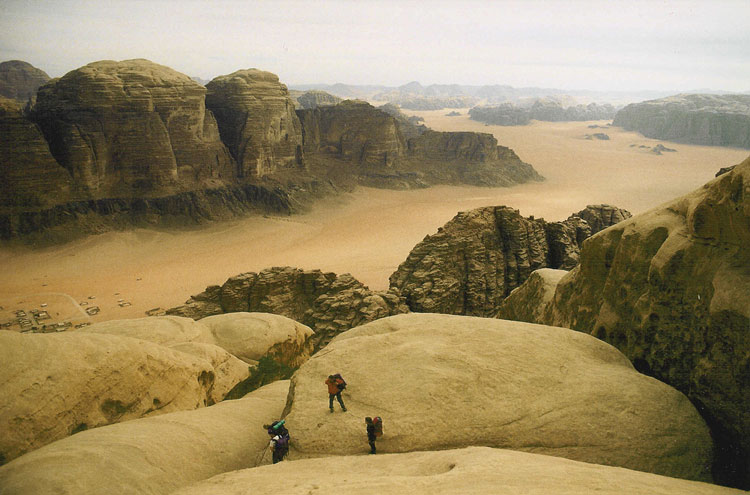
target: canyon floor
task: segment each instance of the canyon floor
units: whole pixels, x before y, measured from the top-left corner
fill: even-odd
[[[697,188],[714,177],[719,168],[739,163],[747,157],[749,150],[679,144],[645,138],[639,134],[605,126],[607,122],[534,122],[530,125],[512,127],[490,126],[469,120],[466,108],[459,117],[447,117],[448,110],[409,113],[422,116],[429,127],[443,131],[467,130],[493,133],[501,145],[508,146],[545,176],[547,181],[508,188],[485,188],[462,186],[441,186],[423,190],[399,191],[364,188],[318,203],[310,213],[288,217],[253,217],[181,230],[136,230],[106,233],[59,246],[40,249],[0,247],[0,270],[3,274],[0,290],[0,324],[15,319],[16,310],[46,309],[52,322],[67,320],[74,324],[144,316],[147,310],[173,307],[212,284],[222,284],[229,276],[281,265],[351,274],[372,289],[386,289],[389,276],[405,258],[414,245],[463,210],[492,205],[508,205],[524,214],[559,221],[590,204],[609,203],[637,214]],[[660,143],[677,151],[657,155],[649,150]],[[594,132],[608,134],[609,140],[585,139]],[[90,317],[83,310],[98,307],[100,312]]]

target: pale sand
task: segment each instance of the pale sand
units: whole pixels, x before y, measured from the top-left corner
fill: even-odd
[[[3,275],[0,290],[0,322],[10,319],[12,310],[33,307],[47,297],[38,293],[66,293],[77,301],[88,301],[101,307],[101,313],[90,320],[95,321],[143,316],[146,310],[156,307],[168,308],[183,303],[187,297],[239,273],[286,265],[351,274],[373,289],[386,289],[389,277],[416,244],[461,211],[483,206],[506,205],[519,209],[522,214],[558,221],[590,204],[609,203],[638,213],[688,192],[711,180],[718,168],[738,163],[750,154],[747,150],[663,143],[679,151],[658,156],[628,145],[655,145],[660,142],[617,129],[588,129],[592,123],[538,123],[516,127],[489,126],[468,120],[468,116],[444,117],[448,110],[415,113],[425,117],[427,125],[437,130],[469,130],[494,133],[501,144],[513,148],[524,161],[532,164],[548,180],[511,188],[439,187],[414,191],[396,191],[361,188],[354,193],[322,202],[309,214],[290,217],[255,217],[183,231],[136,230],[99,235],[58,247],[32,251],[0,249],[0,271]],[[602,131],[610,136],[610,141],[586,140],[582,136]],[[119,298],[133,304],[127,307],[118,306]]]

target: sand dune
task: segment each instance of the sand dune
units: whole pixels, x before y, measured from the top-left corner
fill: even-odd
[[[350,273],[374,290],[387,288],[388,278],[415,244],[461,211],[483,206],[504,204],[519,209],[521,213],[558,221],[588,204],[610,203],[637,213],[695,189],[712,178],[718,168],[737,163],[747,157],[747,150],[664,143],[678,152],[655,155],[638,146],[654,146],[660,142],[614,128],[587,128],[605,122],[541,123],[518,127],[489,126],[469,120],[468,116],[446,117],[444,111],[412,112],[424,116],[428,126],[438,130],[470,130],[493,133],[502,144],[510,147],[548,179],[544,182],[506,188],[455,187],[445,186],[413,191],[396,191],[362,188],[353,193],[319,203],[309,214],[290,217],[253,217],[194,229],[157,231],[141,229],[97,235],[61,246],[36,250],[0,249],[0,269],[4,275],[0,291],[0,322],[8,320],[16,309],[36,307],[47,297],[39,293],[61,293],[102,308],[92,321],[143,316],[146,310],[157,307],[167,308],[181,303],[189,296],[238,273],[282,265]],[[610,141],[586,140],[584,135],[602,131],[610,136]],[[78,312],[71,312],[79,322],[89,319]],[[50,315],[54,318],[63,318],[64,309]]]

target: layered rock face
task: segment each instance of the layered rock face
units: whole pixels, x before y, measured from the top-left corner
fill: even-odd
[[[403,155],[405,148],[405,141],[394,118],[386,113],[377,109],[365,102],[354,100],[347,100],[333,107],[321,107],[297,112],[302,123],[304,150],[311,153],[321,150],[333,152],[344,160],[363,168],[393,167]]]
[[[68,170],[83,197],[92,198],[167,195],[209,179],[232,179],[234,170],[229,154],[221,142],[215,120],[205,107],[205,88],[184,75],[166,67],[144,60],[129,60],[120,62],[106,61],[96,62],[70,72],[40,88],[32,116],[41,128],[57,161]]]
[[[554,122],[567,121],[580,121],[612,119],[615,115],[615,108],[609,104],[600,105],[593,103],[586,105],[573,105],[565,107],[558,101],[539,99],[529,107],[523,107],[508,103],[490,107],[473,107],[469,113],[471,119],[489,124],[507,126],[528,124],[531,120],[550,121]]]
[[[164,494],[222,473],[252,467],[262,460],[259,454],[268,444],[268,436],[262,425],[278,417],[283,409],[289,386],[289,381],[280,381],[253,392],[240,400],[228,401],[198,410],[176,412],[88,430],[50,444],[0,467],[0,483],[4,495],[40,494],[99,495],[104,492],[119,495]],[[266,454],[264,462],[269,463],[270,454]]]
[[[425,187],[432,184],[461,183],[485,186],[506,186],[543,179],[531,166],[521,161],[512,150],[498,145],[496,139],[489,134],[466,132],[437,132],[419,128],[392,110],[382,111],[362,101],[348,100],[334,106],[297,111],[302,123],[305,154],[326,153],[350,164],[362,184],[378,187]]]
[[[482,316],[494,316],[501,301],[514,289],[523,283],[534,270],[545,267],[569,269],[577,264],[581,244],[592,232],[592,226],[578,215],[588,216],[598,229],[620,218],[630,217],[630,212],[606,205],[590,206],[562,222],[547,223],[543,219],[525,218],[516,210],[506,207],[488,207],[460,213],[433,235],[427,237],[412,250],[407,258],[390,277],[390,286],[400,291],[412,311]]]
[[[750,379],[747,372],[750,362],[750,341],[748,334],[750,311],[750,164],[750,158],[733,170],[718,177],[702,188],[662,207],[634,217],[589,239],[582,250],[580,265],[559,281],[554,295],[538,322],[563,326],[589,333],[616,346],[641,370],[683,391],[697,406],[708,422],[718,448],[714,472],[719,481],[746,488],[750,487],[747,468],[750,461]]]
[[[222,140],[228,147],[238,166],[238,177],[262,177],[284,168],[303,168],[301,127],[294,109],[294,104],[285,85],[281,84],[275,74],[255,69],[246,69],[215,78],[207,86],[206,105],[216,116]]]
[[[543,321],[546,308],[552,300],[559,281],[569,272],[565,270],[543,268],[533,272],[525,282],[511,292],[498,306],[496,313],[497,318],[523,322],[536,323]]]
[[[415,493],[437,495],[484,495],[492,493],[523,493],[527,495],[620,495],[624,493],[643,495],[738,495],[744,492],[701,482],[683,480],[624,469],[578,462],[549,456],[482,447],[472,447],[463,449],[370,456],[337,456],[334,464],[330,458],[298,460],[293,463],[281,463],[272,468],[244,470],[215,477],[177,491],[175,495],[227,495],[243,493],[247,486],[253,486],[253,495],[272,495],[278,492],[279,478],[286,481],[285,495],[309,495],[314,486],[323,493],[345,493],[349,495],[371,495],[375,486],[379,495],[402,495]]]
[[[473,445],[506,448],[696,480],[710,481],[711,438],[701,417],[684,394],[652,378],[637,373],[627,359],[612,346],[586,335],[566,329],[484,318],[413,313],[382,319],[349,331],[335,338],[323,353],[316,354],[294,374],[285,413],[287,424],[294,425],[293,448],[299,456],[349,455],[368,452],[362,417],[378,415],[384,418],[385,434],[377,443],[379,451],[391,453],[459,448]],[[349,412],[333,416],[326,409],[323,380],[332,370],[340,371],[349,383],[343,397]]]
[[[616,113],[613,124],[629,130],[635,130],[647,137],[703,145],[731,146],[745,148],[750,148],[750,95],[725,95],[683,94],[629,105]]]
[[[43,71],[26,62],[17,60],[12,60],[0,63],[0,96],[11,99],[24,102],[34,99],[38,88],[50,80],[50,77]]]
[[[312,340],[315,351],[324,346],[336,335],[355,326],[388,316],[409,311],[397,291],[379,292],[371,291],[349,274],[339,275],[318,270],[306,271],[289,267],[275,267],[256,273],[250,272],[231,277],[221,286],[210,286],[204,292],[191,298],[185,305],[168,310],[168,314],[198,318],[225,313],[246,312],[261,312],[282,315],[308,326],[315,331]]]
[[[0,461],[5,462],[51,442],[83,430],[126,420],[180,410],[194,409],[212,403],[211,392],[216,380],[214,367],[208,361],[146,341],[110,335],[95,335],[76,333],[23,335],[12,332],[1,332],[0,337],[0,358],[4,379],[0,387],[0,393],[6,398],[0,412]]]
[[[45,207],[70,197],[72,181],[69,172],[58,164],[51,154],[47,143],[38,127],[23,115],[20,104],[8,99],[0,98],[0,135],[3,143],[0,147],[0,181],[2,193],[0,197],[0,206],[23,209]]]

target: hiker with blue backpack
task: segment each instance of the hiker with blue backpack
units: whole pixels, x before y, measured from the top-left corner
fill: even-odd
[[[281,420],[279,421],[275,421],[269,425],[264,425],[271,438],[269,446],[272,450],[272,458],[273,464],[280,462],[288,454],[290,437],[287,429],[284,425],[286,420]]]
[[[347,411],[341,396],[341,392],[346,388],[346,383],[341,374],[331,374],[325,382],[328,387],[329,399],[329,408],[331,413],[334,413],[333,400],[335,396],[340,405],[343,412]]]

